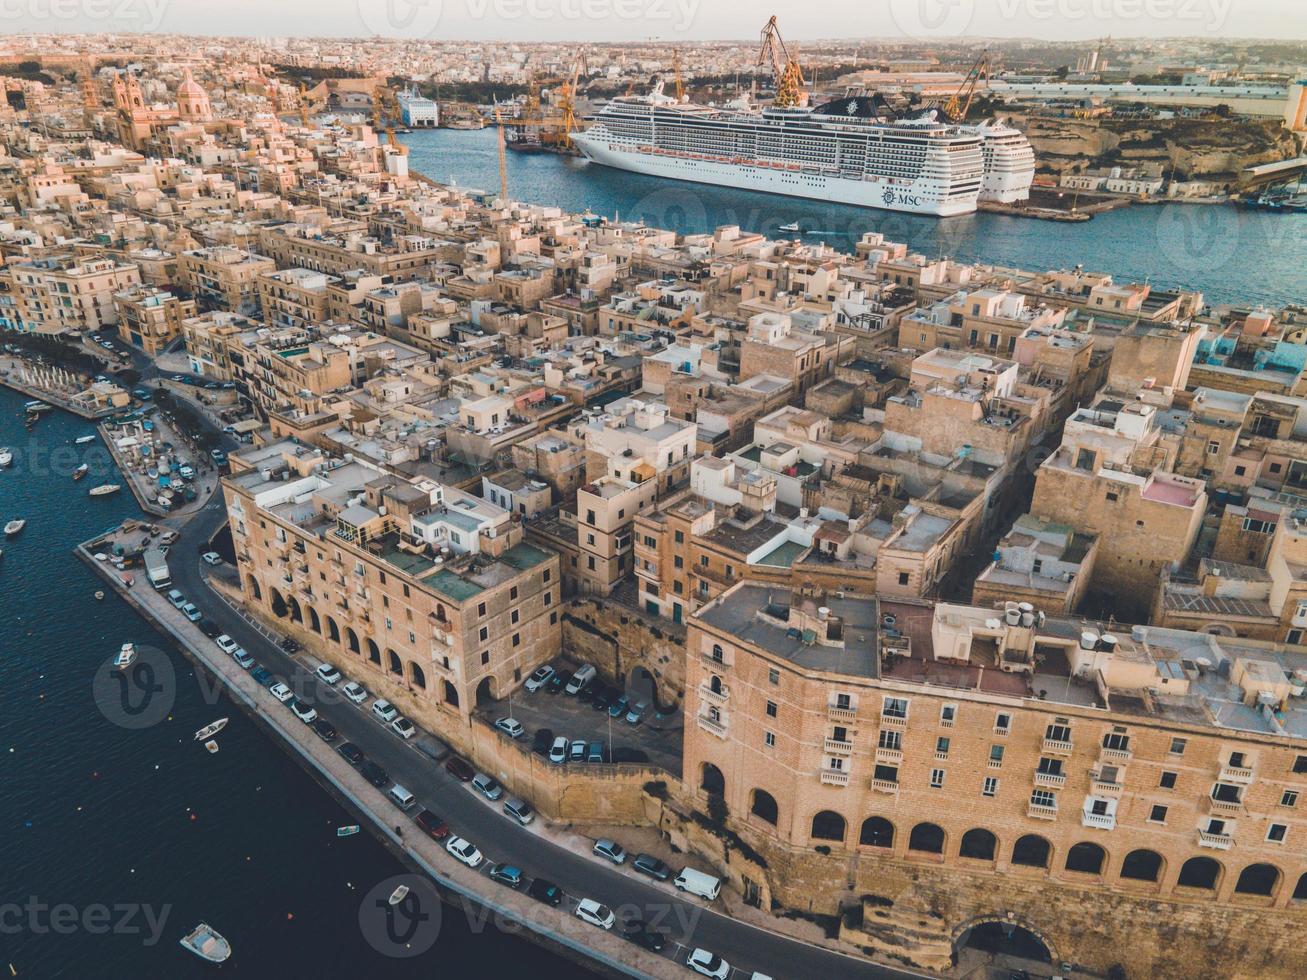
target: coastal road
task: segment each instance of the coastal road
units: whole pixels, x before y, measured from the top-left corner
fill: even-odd
[[[325,695],[315,675],[255,629],[210,588],[198,557],[202,547],[226,519],[220,493],[180,528],[181,536],[171,549],[169,565],[173,583],[264,666],[285,679],[299,697],[318,705],[320,713],[334,725],[342,738],[354,742],[396,780],[414,791],[421,803],[441,815],[456,833],[473,841],[491,861],[505,861],[521,868],[528,876],[549,878],[574,898],[592,897],[616,909],[636,908],[668,932],[668,950],[683,964],[689,948],[702,945],[736,966],[732,980],[747,978],[752,969],[773,977],[907,978],[923,975],[885,967],[791,939],[715,911],[664,886],[654,884],[562,846],[501,814],[497,804],[492,808],[409,743],[403,741],[371,717],[370,710],[355,707],[333,692]],[[399,820],[406,833],[421,833],[407,816]]]

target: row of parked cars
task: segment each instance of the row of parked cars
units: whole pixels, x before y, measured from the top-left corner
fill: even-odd
[[[648,700],[633,701],[616,689],[598,680],[596,668],[589,663],[581,665],[575,672],[549,664],[540,665],[528,678],[524,686],[528,693],[543,691],[550,694],[564,693],[575,696],[583,703],[590,703],[595,710],[606,710],[611,718],[624,718],[627,723],[634,726],[642,723],[649,713],[651,706]]]

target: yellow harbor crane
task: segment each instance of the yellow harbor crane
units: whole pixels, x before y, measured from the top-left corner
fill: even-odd
[[[494,108],[494,115],[497,131],[497,145],[500,182],[500,197],[502,205],[507,206],[508,199],[506,144],[503,119],[498,104]]]
[[[990,57],[988,51],[984,51],[973,65],[956,92],[949,97],[940,108],[944,115],[954,122],[960,122],[965,120],[975,95],[977,87],[981,79],[988,80]]]
[[[685,90],[682,73],[682,61],[680,48],[673,49],[673,59],[672,64],[674,80],[674,88],[676,101],[679,103],[685,102]]]
[[[761,31],[759,52],[755,67],[771,66],[776,79],[776,95],[773,103],[778,107],[791,108],[803,105],[805,81],[802,69],[798,61],[792,57],[785,44],[778,27],[776,15],[772,15]]]

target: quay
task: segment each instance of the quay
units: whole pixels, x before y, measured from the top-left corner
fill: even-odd
[[[0,384],[20,393],[31,399],[42,401],[88,420],[98,421],[109,417],[122,410],[111,406],[95,409],[81,404],[64,394],[33,386],[20,380],[13,374],[14,368],[10,366],[0,370]]]

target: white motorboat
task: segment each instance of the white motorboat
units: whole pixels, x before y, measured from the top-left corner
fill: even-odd
[[[89,495],[94,497],[105,496],[118,492],[121,488],[119,484],[104,484],[93,488],[89,491]]]
[[[74,470],[72,476],[74,481],[78,481],[84,477],[89,470],[89,464],[83,463]]]
[[[4,532],[6,536],[14,536],[21,532],[27,523],[25,519],[12,519],[4,527]]]
[[[0,449],[0,468],[8,467],[12,463],[13,457],[12,451],[9,448],[5,447]]]
[[[180,941],[181,945],[201,958],[212,963],[222,963],[231,956],[231,944],[213,928],[202,922]]]
[[[115,657],[113,663],[114,668],[118,670],[123,670],[131,666],[137,658],[138,654],[133,644],[129,642],[122,644],[119,652]]]
[[[400,904],[409,893],[410,889],[405,885],[399,885],[391,894],[388,899],[388,904],[392,906],[396,906]]]
[[[784,232],[796,232],[800,231],[800,225],[796,222],[789,223],[778,226],[778,230]]]
[[[202,728],[195,733],[195,740],[208,740],[221,731],[228,723],[228,718],[224,717]]]
[[[219,752],[219,746],[217,740],[209,740],[204,743],[204,748],[211,754]]]
[[[93,433],[76,438],[74,441],[76,445],[84,445],[95,441],[97,437]]]

